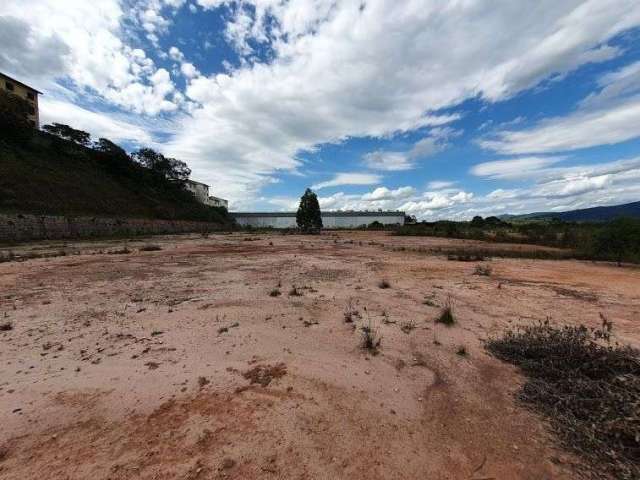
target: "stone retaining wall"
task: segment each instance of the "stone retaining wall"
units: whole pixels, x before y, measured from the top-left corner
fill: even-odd
[[[92,238],[116,236],[128,236],[201,232],[208,232],[222,230],[221,225],[215,223],[177,220],[130,219],[120,218],[80,217],[46,216],[26,214],[0,214],[0,242],[22,242],[35,240],[87,238]]]

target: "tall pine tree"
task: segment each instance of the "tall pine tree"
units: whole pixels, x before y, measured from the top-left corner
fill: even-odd
[[[319,233],[323,226],[322,222],[320,206],[316,194],[311,189],[307,188],[300,200],[300,204],[296,216],[297,226],[305,233]]]

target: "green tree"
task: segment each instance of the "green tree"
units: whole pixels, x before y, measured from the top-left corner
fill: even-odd
[[[94,143],[93,148],[98,153],[98,157],[104,164],[111,173],[123,174],[128,172],[133,165],[132,159],[123,148],[111,141],[105,138],[101,138],[96,142]]]
[[[603,259],[615,261],[620,265],[624,261],[636,262],[640,260],[640,220],[628,218],[618,218],[605,225],[597,235],[594,244],[594,252],[595,256]]]
[[[43,130],[51,134],[85,147],[89,147],[91,143],[91,137],[89,133],[84,131],[75,129],[67,125],[58,123],[55,123],[43,126]]]
[[[150,148],[142,148],[135,152],[132,156],[136,161],[153,172],[169,180],[180,183],[184,183],[189,177],[191,172],[186,163],[176,159],[164,156]]]
[[[296,216],[297,226],[305,233],[317,233],[323,228],[320,206],[316,194],[311,189],[307,188],[300,200],[300,204]]]

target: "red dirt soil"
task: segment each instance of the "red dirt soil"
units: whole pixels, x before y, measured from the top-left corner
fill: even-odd
[[[381,232],[339,232],[320,236],[230,235],[156,237],[148,241],[161,246],[161,251],[138,252],[145,241],[126,242],[131,254],[111,255],[99,253],[124,247],[124,241],[41,244],[15,247],[16,254],[65,250],[73,255],[0,264],[0,323],[11,323],[14,329],[0,333],[0,479],[398,479],[576,479],[572,457],[558,448],[543,421],[517,404],[513,395],[524,380],[514,368],[486,355],[482,340],[515,324],[549,318],[558,323],[598,325],[600,311],[614,322],[617,340],[639,346],[640,269],[587,262],[493,259],[491,277],[472,275],[476,265],[412,251],[393,251],[393,247],[451,247],[470,243],[443,239],[394,237]],[[378,356],[360,349],[361,327],[371,322],[383,338]],[[450,297],[457,322],[451,328],[434,322],[441,307]],[[358,311],[353,323],[344,323],[344,311],[349,299]],[[390,283],[388,290],[377,287],[382,278]],[[460,346],[466,347],[467,356],[456,355]],[[302,296],[288,296],[294,285]],[[279,296],[268,295],[276,287],[283,293]]]

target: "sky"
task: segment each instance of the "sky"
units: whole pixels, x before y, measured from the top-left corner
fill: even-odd
[[[294,209],[307,186],[317,191],[322,209],[400,210],[425,220],[563,210],[640,201],[640,0],[538,0],[532,3],[509,0],[92,0],[3,0],[0,5],[0,70],[41,90],[41,123],[62,122],[116,142],[131,151],[146,145],[189,163],[193,179],[209,184],[213,195],[229,199],[231,211],[277,211]]]

